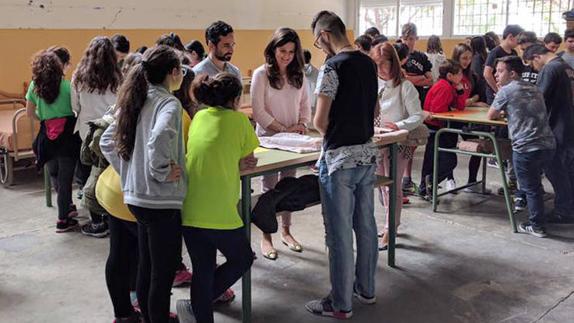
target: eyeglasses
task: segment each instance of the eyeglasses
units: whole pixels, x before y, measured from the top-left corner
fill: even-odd
[[[331,32],[328,30],[320,30],[318,35],[316,37],[314,41],[313,46],[318,49],[322,49],[320,42],[319,44],[319,39],[320,39],[323,32]]]

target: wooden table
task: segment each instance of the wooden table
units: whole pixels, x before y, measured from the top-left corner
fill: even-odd
[[[507,126],[507,121],[503,119],[495,120],[491,120],[487,118],[488,107],[468,107],[462,111],[453,111],[432,114],[433,119],[447,121],[447,126],[438,130],[435,135],[434,151],[432,197],[433,212],[436,212],[438,204],[438,197],[469,187],[480,184],[482,185],[482,193],[485,194],[486,176],[486,158],[495,158],[499,166],[501,179],[504,193],[507,212],[513,231],[517,232],[513,211],[513,206],[504,170],[501,155],[501,150],[497,139],[493,133],[482,131],[477,131],[470,129],[452,129],[451,122],[465,123],[471,125],[483,125],[503,127]],[[438,185],[438,154],[441,152],[446,152],[474,156],[478,156],[483,158],[482,169],[482,180],[472,183],[467,184],[437,195]],[[490,139],[493,143],[494,153],[486,153],[474,152],[452,148],[443,148],[439,147],[439,139],[440,135],[445,133],[453,133],[461,135],[468,135]]]
[[[240,172],[241,180],[241,197],[240,208],[244,223],[245,232],[249,241],[251,241],[251,178],[279,172],[285,170],[311,165],[317,162],[320,156],[320,152],[302,154],[271,149],[262,149],[260,148],[255,151],[255,155],[258,159],[258,165],[253,169]],[[396,240],[395,219],[396,201],[394,192],[398,189],[396,185],[396,181],[392,180],[390,184],[389,221],[389,232],[388,265],[395,266],[395,238]],[[381,148],[386,147],[390,147],[391,153],[391,170],[390,174],[396,174],[397,143],[405,140],[408,134],[407,130],[388,134],[378,135],[374,140]],[[251,272],[247,271],[242,278],[242,319],[243,323],[250,323],[252,311],[251,292]]]

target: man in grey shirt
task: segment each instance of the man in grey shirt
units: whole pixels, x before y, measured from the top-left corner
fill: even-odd
[[[193,70],[196,75],[205,74],[213,76],[221,72],[228,72],[236,76],[241,82],[241,75],[240,70],[229,62],[231,60],[234,50],[235,45],[233,28],[228,24],[222,21],[216,21],[207,28],[205,34],[208,47],[208,56],[194,67]]]
[[[570,67],[574,68],[574,29],[569,29],[565,31],[564,37],[564,41],[566,46],[566,50],[558,54],[558,56],[562,57],[563,60],[570,65]]]
[[[514,56],[508,56],[498,59],[495,77],[499,88],[488,113],[489,120],[501,117],[502,110],[507,114],[509,135],[512,141],[513,159],[513,164],[521,190],[526,197],[529,214],[529,221],[519,225],[520,231],[539,237],[546,237],[545,226],[547,220],[544,211],[543,191],[541,183],[541,171],[549,166],[554,154],[556,145],[553,133],[548,122],[548,117],[543,94],[535,85],[520,79],[525,66],[520,57]]]

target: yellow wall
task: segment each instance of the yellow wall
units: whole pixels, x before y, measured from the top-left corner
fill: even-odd
[[[0,29],[0,43],[4,45],[0,51],[0,90],[12,93],[24,93],[23,84],[31,79],[30,64],[31,58],[35,52],[53,45],[58,45],[67,47],[71,51],[73,67],[77,63],[90,40],[97,35],[106,35],[110,36],[116,33],[124,34],[130,39],[132,50],[144,45],[151,46],[159,36],[168,32],[176,32],[185,43],[192,39],[198,39],[204,42],[204,30],[163,30],[159,29],[147,30],[113,30],[93,29],[75,30],[61,29],[57,30],[35,29]],[[253,70],[263,63],[263,51],[274,30],[237,30],[235,34],[237,46],[232,62],[240,68],[244,76],[248,75],[248,70]],[[298,30],[304,47],[311,50],[313,54],[313,63],[317,66],[321,65],[324,59],[323,53],[312,46],[313,36],[309,30]],[[449,58],[453,47],[464,39],[444,39],[442,43],[446,54]],[[426,51],[426,41],[422,40],[417,43],[417,49]],[[67,76],[69,79],[73,70],[70,70]]]
[[[204,30],[103,30],[99,29],[81,30],[59,30],[25,29],[21,30],[13,29],[7,30],[0,30],[0,43],[3,44],[0,53],[0,90],[13,93],[23,93],[23,83],[29,81],[31,77],[31,71],[30,64],[32,55],[40,50],[53,45],[59,45],[67,48],[71,51],[73,67],[78,62],[90,40],[97,35],[106,35],[110,36],[116,33],[124,34],[130,39],[132,51],[143,45],[151,46],[163,34],[169,32],[176,32],[185,43],[193,39],[198,39],[204,42]],[[263,50],[272,36],[273,30],[237,30],[235,34],[237,46],[231,62],[240,68],[244,76],[248,75],[248,70],[253,70],[264,62],[263,55]],[[304,47],[312,51],[314,64],[319,65],[323,62],[324,56],[321,51],[314,48],[312,44],[314,39],[309,29],[298,31]],[[67,78],[71,77],[72,70],[68,72]]]

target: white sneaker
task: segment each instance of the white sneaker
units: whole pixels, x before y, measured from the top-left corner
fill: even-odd
[[[446,191],[450,191],[456,189],[456,183],[454,179],[450,179],[446,181]],[[457,192],[450,192],[453,194],[457,194]]]

